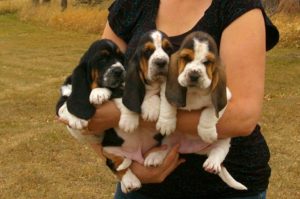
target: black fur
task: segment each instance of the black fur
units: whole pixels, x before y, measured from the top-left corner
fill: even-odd
[[[61,96],[56,106],[56,114],[65,101],[67,104],[68,111],[72,114],[82,119],[88,119],[92,117],[95,112],[95,108],[89,101],[89,96],[91,91],[92,77],[92,70],[95,69],[99,72],[99,80],[97,83],[98,87],[104,87],[108,88],[112,90],[113,94],[111,98],[121,97],[123,93],[122,82],[117,82],[118,85],[111,85],[104,84],[103,79],[103,75],[108,68],[113,64],[118,61],[123,64],[124,62],[124,56],[118,48],[117,45],[110,40],[106,39],[95,41],[84,54],[80,60],[79,64],[74,70],[71,76],[67,77],[63,85],[72,84],[72,91],[70,97]]]

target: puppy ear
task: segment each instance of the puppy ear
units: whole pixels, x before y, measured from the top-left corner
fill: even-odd
[[[144,99],[145,93],[145,85],[142,79],[141,75],[139,62],[137,58],[137,56],[136,56],[129,62],[128,67],[128,72],[127,70],[126,76],[124,92],[122,100],[124,105],[130,110],[137,113],[141,113],[141,106]]]
[[[72,76],[72,92],[71,94],[67,100],[67,107],[69,112],[78,117],[84,119],[89,119],[93,116],[95,112],[95,108],[94,107],[89,101],[89,97],[91,90],[90,83],[87,79],[87,77],[91,74],[87,72],[87,66],[85,62],[82,62],[81,64],[74,69]]]
[[[211,88],[212,94],[212,102],[216,112],[216,116],[219,117],[219,112],[223,109],[224,109],[227,104],[226,84],[226,78],[224,68],[218,60],[213,67],[212,82]]]
[[[177,107],[182,107],[186,106],[186,96],[187,88],[185,87],[183,87],[178,83],[179,69],[178,57],[179,53],[177,52],[171,56],[171,59],[168,72],[168,76],[166,86],[166,97],[170,104],[171,104]]]

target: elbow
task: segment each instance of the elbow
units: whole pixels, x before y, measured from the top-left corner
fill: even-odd
[[[256,126],[260,118],[261,110],[261,108],[257,107],[252,107],[250,108],[241,108],[239,112],[240,112],[240,116],[238,120],[237,125],[239,126],[237,134],[240,136],[248,136],[252,133]]]

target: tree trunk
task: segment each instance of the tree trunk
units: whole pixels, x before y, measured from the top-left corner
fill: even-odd
[[[63,12],[67,7],[67,0],[61,0],[61,8]]]

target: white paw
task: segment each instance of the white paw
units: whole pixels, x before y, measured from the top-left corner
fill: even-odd
[[[213,157],[208,157],[206,161],[204,162],[203,166],[204,170],[210,173],[217,174],[221,171],[221,160],[220,162],[219,158]]]
[[[109,100],[111,95],[111,91],[109,89],[105,88],[96,88],[91,91],[89,99],[91,104],[94,104],[98,105],[103,103],[104,102]]]
[[[132,114],[121,114],[120,120],[119,123],[119,127],[126,132],[130,133],[134,131],[138,127],[139,123],[139,115],[134,113]]]
[[[74,129],[82,129],[86,127],[88,125],[88,121],[83,119],[81,119],[73,115],[69,112],[67,108],[66,103],[64,103],[62,107],[59,109],[58,114],[60,118],[65,120],[68,121],[70,127]]]
[[[146,121],[157,121],[157,120],[159,116],[160,110],[160,98],[156,95],[155,95],[150,98],[144,101],[141,108],[142,110],[142,118]]]
[[[215,126],[209,127],[203,127],[199,125],[198,128],[198,134],[204,142],[208,143],[212,143],[216,141],[218,136],[217,133],[216,128]]]
[[[160,166],[163,162],[168,152],[165,150],[163,151],[156,151],[151,153],[145,158],[144,162],[144,166],[149,167],[155,167]]]
[[[141,187],[141,183],[139,179],[132,173],[130,169],[129,168],[122,178],[121,183],[121,189],[123,193],[128,193],[135,190],[139,189]]]
[[[131,165],[132,161],[131,159],[125,158],[122,163],[118,166],[116,170],[119,171],[126,169]]]
[[[170,118],[166,119],[161,117],[159,117],[159,119],[157,123],[156,124],[156,129],[163,135],[169,135],[173,132],[175,131],[176,127],[176,117],[175,117],[171,119]]]

